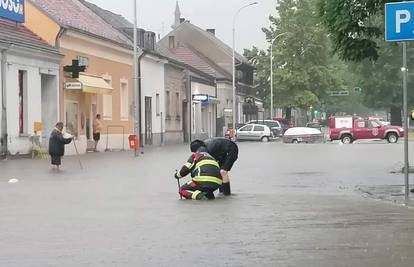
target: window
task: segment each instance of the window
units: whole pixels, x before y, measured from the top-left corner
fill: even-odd
[[[176,117],[180,117],[180,96],[179,92],[176,92],[175,95],[175,103]]]
[[[360,128],[365,128],[365,121],[357,121],[357,127]]]
[[[19,134],[21,134],[28,133],[27,120],[28,120],[27,99],[27,72],[22,70],[18,70],[18,80],[19,90],[18,94],[19,98]]]
[[[65,104],[65,111],[66,131],[69,133],[77,137],[78,137],[79,133],[78,128],[78,121],[79,117],[78,114],[79,110],[79,106],[77,102],[73,101],[66,101]]]
[[[160,95],[158,94],[156,94],[156,115],[159,116],[160,116]]]
[[[129,118],[129,104],[128,87],[128,83],[126,82],[121,82],[120,93],[120,108],[121,120],[128,120]]]
[[[112,120],[112,95],[103,95],[103,119],[106,120]]]
[[[170,115],[170,103],[171,99],[170,96],[170,92],[168,91],[166,91],[165,102],[166,116],[169,117]]]
[[[175,37],[173,36],[169,36],[169,48],[171,49],[175,48]]]
[[[255,126],[254,131],[257,132],[261,132],[265,131],[265,128],[262,126]]]
[[[245,132],[252,131],[253,127],[252,125],[248,125],[243,127],[239,130],[242,132]]]

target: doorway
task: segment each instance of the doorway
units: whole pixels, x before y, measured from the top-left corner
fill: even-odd
[[[187,102],[183,102],[182,105],[182,123],[183,139],[184,143],[188,143],[189,141],[189,136],[188,117]]]

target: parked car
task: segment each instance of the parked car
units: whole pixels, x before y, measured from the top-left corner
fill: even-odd
[[[283,133],[285,133],[287,129],[294,127],[294,126],[291,122],[284,118],[275,118],[272,120],[277,121],[281,124],[283,131]]]
[[[270,120],[252,120],[247,123],[248,124],[260,124],[268,126],[271,130],[273,134],[274,137],[278,137],[283,135],[283,129],[281,125],[278,121]]]
[[[391,123],[383,118],[381,117],[368,117],[367,119],[371,120],[375,120],[379,121],[382,125],[391,125]]]
[[[271,131],[269,127],[265,125],[257,124],[248,124],[238,129],[237,132],[236,139],[239,140],[255,140],[265,142],[272,140],[273,136]]]
[[[317,129],[321,131],[322,131],[322,125],[318,122],[310,122],[306,124],[306,127],[311,128]]]
[[[283,142],[286,143],[320,143],[325,141],[324,135],[320,130],[312,128],[306,127],[295,127],[288,129],[285,133],[283,137]]]
[[[329,121],[329,136],[331,140],[341,140],[345,144],[350,144],[356,140],[363,139],[384,139],[391,143],[397,143],[399,138],[404,137],[404,129],[399,126],[385,125],[381,124],[378,120],[372,119],[364,119],[360,117],[356,117],[348,116],[342,117],[336,116],[338,117],[331,117]]]

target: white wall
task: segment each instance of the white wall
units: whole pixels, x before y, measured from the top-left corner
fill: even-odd
[[[220,102],[218,105],[217,110],[217,116],[219,117],[223,117],[224,115],[223,109],[228,108],[232,109],[232,104],[233,94],[232,85],[228,83],[224,82],[218,82],[217,85],[217,97]],[[227,104],[227,100],[229,100],[228,102]]]
[[[41,78],[41,70],[46,69],[56,73],[59,69],[59,65],[54,63],[38,59],[28,57],[27,55],[19,56],[17,52],[9,52],[7,59],[6,81],[7,83],[7,104],[8,142],[8,147],[10,154],[26,154],[30,152],[32,147],[28,137],[34,133],[34,122],[42,122],[42,101]],[[19,89],[18,74],[19,70],[26,71],[27,89],[27,94],[26,98],[27,104],[27,109],[25,112],[27,115],[27,119],[25,123],[27,126],[27,131],[22,135],[19,134]],[[52,105],[51,110],[57,110],[58,101],[56,97],[55,101],[50,101],[46,104]],[[55,90],[58,92],[58,76],[56,76]],[[41,131],[39,134],[42,135]]]
[[[161,136],[161,116],[157,116],[156,111],[156,94],[160,94],[160,112],[162,112],[164,121],[162,122],[163,132],[165,132],[165,78],[164,65],[166,62],[158,59],[154,57],[145,55],[141,60],[141,111],[142,127],[143,143],[145,140],[145,97],[152,97],[152,128],[154,143],[154,145],[157,137],[157,135]]]

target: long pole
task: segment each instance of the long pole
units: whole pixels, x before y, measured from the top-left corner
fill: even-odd
[[[232,42],[232,78],[233,96],[233,105],[232,109],[233,121],[233,127],[232,127],[235,134],[236,128],[236,86],[235,67],[235,20],[234,20],[232,32],[233,37]]]
[[[232,44],[232,77],[233,97],[233,108],[232,112],[233,116],[233,131],[237,130],[236,129],[236,86],[235,67],[236,69],[235,62],[235,40],[236,28],[235,30],[236,24],[236,20],[239,13],[244,9],[250,6],[256,5],[259,3],[257,2],[253,2],[251,3],[246,5],[242,7],[238,10],[234,16],[233,21],[232,35],[233,39]]]
[[[271,97],[270,102],[271,100],[270,109],[270,119],[273,120],[274,116],[274,111],[273,94],[273,48],[274,40],[276,40],[277,39],[273,39],[271,44],[270,51],[271,58],[270,61],[271,77],[270,75],[271,91]]]
[[[133,32],[134,50],[133,63],[134,95],[134,133],[137,137],[138,138],[140,137],[139,126],[139,116],[140,101],[138,91],[138,67],[137,34],[137,0],[134,0],[134,28]],[[137,149],[134,149],[134,154],[136,158],[139,154],[137,150]],[[139,140],[140,142],[143,140]]]
[[[409,201],[409,167],[408,134],[408,107],[407,84],[407,56],[406,58],[407,50],[407,46],[406,42],[403,42],[403,69],[402,67],[403,73],[403,97],[404,105],[403,103],[404,129],[404,165],[405,187],[405,201],[407,205]]]

